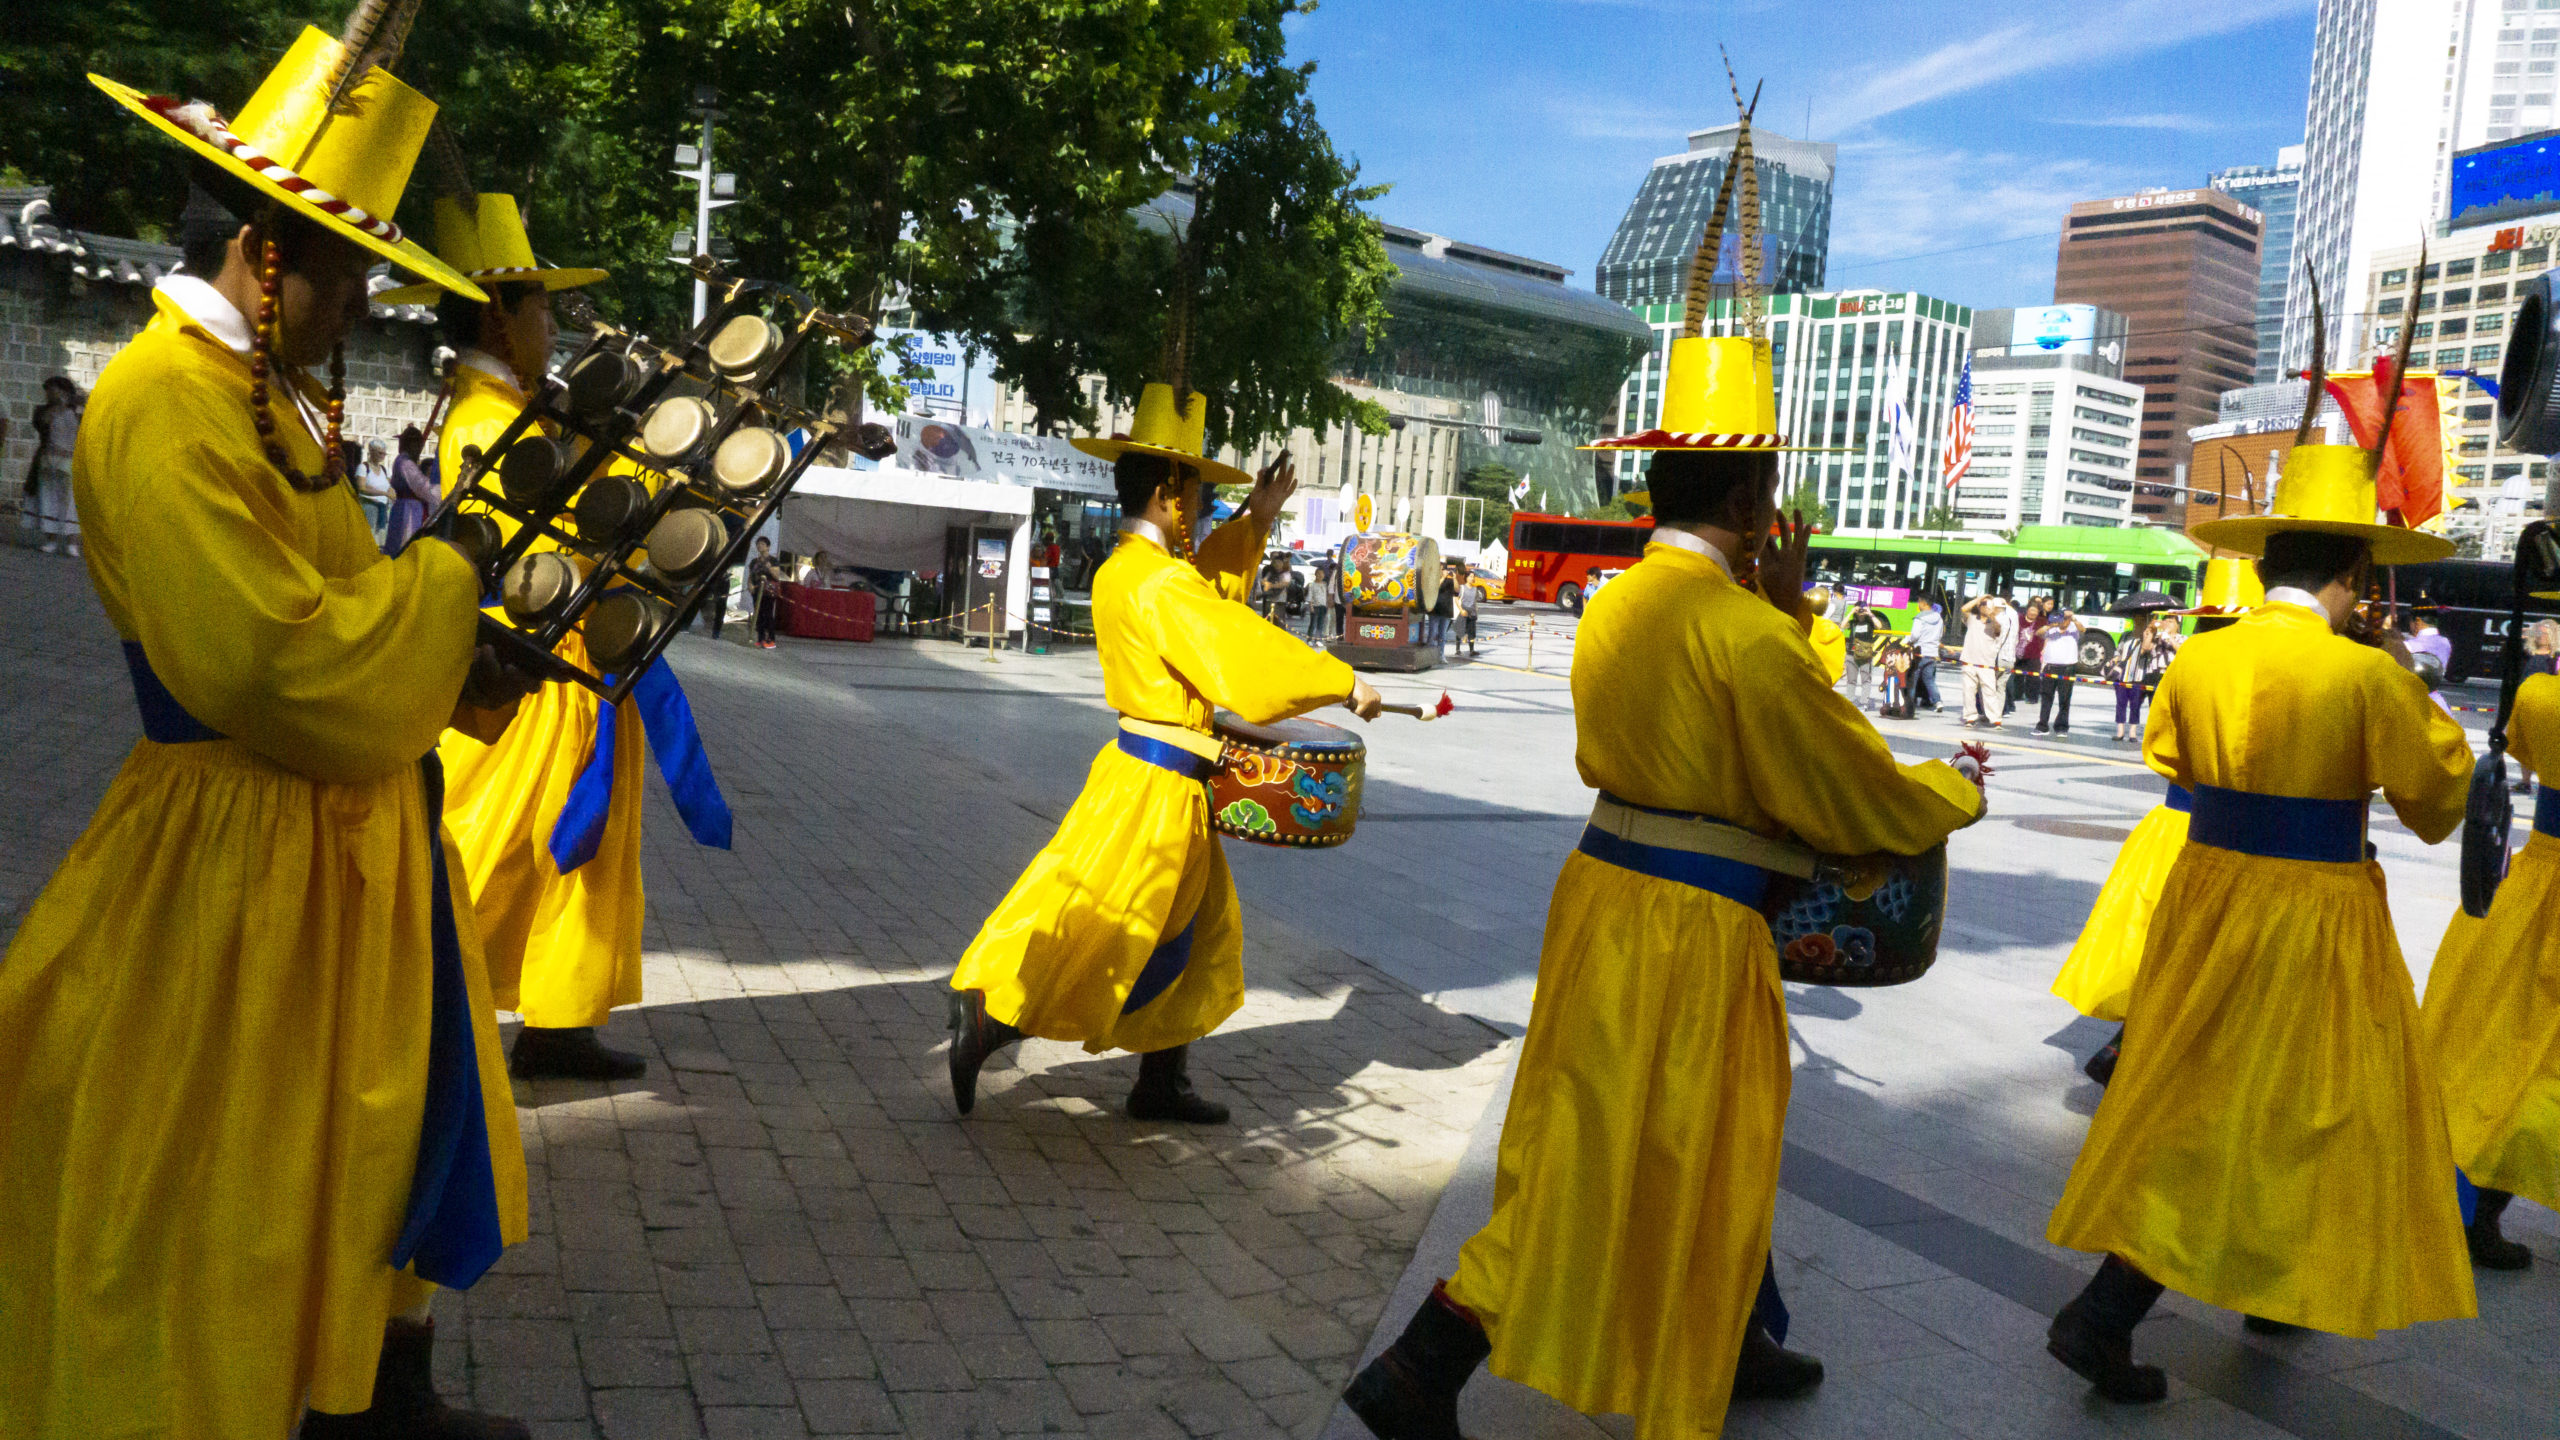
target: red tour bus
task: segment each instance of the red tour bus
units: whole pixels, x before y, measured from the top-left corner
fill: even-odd
[[[1511,599],[1555,603],[1579,614],[1592,570],[1624,570],[1641,557],[1655,524],[1652,520],[1604,521],[1530,512],[1514,512],[1506,544],[1509,560],[1504,589]]]

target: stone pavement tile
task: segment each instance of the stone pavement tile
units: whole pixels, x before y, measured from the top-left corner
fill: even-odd
[[[899,1433],[903,1422],[888,1394],[875,1380],[805,1380],[797,1387],[804,1421],[810,1433],[818,1435]]]
[[[589,1397],[599,1433],[606,1440],[703,1440],[704,1433],[699,1412],[689,1392],[681,1387],[597,1390]]]
[[[1791,1315],[1790,1340],[1831,1364],[1854,1368],[1953,1352],[1960,1348],[1955,1342],[1881,1304],[1870,1292],[1854,1290],[1799,1262],[1782,1256],[1776,1261],[1780,1287]]]
[[[683,1355],[672,1337],[652,1338],[621,1337],[587,1334],[578,1339],[582,1372],[588,1385],[598,1389],[629,1386],[657,1386],[686,1383],[687,1375]]]
[[[1854,1289],[1905,1285],[1944,1276],[1948,1272],[1868,1230],[1827,1212],[1783,1189],[1777,1194],[1774,1245],[1780,1254],[1788,1256]]]
[[[709,1440],[804,1440],[809,1434],[801,1411],[795,1406],[763,1406],[751,1407],[706,1405],[703,1410],[704,1429]]]
[[[2460,1370],[2413,1360],[2382,1363],[2343,1370],[2334,1377],[2347,1385],[2444,1428],[2478,1440],[2545,1440],[2554,1433],[2555,1410],[2548,1370],[2540,1373],[2541,1384],[2519,1390],[2512,1377],[2484,1367]]]

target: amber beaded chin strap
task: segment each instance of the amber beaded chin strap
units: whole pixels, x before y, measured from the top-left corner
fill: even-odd
[[[1173,533],[1170,539],[1175,557],[1186,562],[1195,561],[1196,549],[1186,502],[1190,494],[1197,493],[1198,479],[1176,460],[1173,464],[1174,478],[1169,500],[1173,515]]]
[[[261,296],[251,355],[252,388],[250,397],[255,425],[266,457],[295,489],[313,492],[325,491],[344,480],[343,426],[345,389],[343,345],[333,348],[324,441],[322,474],[316,479],[305,475],[290,463],[276,435],[276,422],[270,401],[269,382],[274,369],[281,276],[279,249],[271,238],[262,244],[260,280]]]

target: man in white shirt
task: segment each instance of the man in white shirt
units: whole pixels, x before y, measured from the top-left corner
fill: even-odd
[[[2004,615],[2005,605],[1987,594],[1968,602],[1961,612],[1968,623],[1960,652],[1962,668],[1960,719],[1967,728],[1982,723],[1998,729],[2003,725],[1999,679],[2003,649],[2014,645],[2014,624]]]
[[[1911,636],[1916,653],[1911,677],[1915,707],[1923,704],[1933,711],[1943,711],[1943,704],[1935,688],[1935,673],[1944,639],[1945,620],[1934,601],[1920,600],[1912,623]]]
[[[2058,609],[2043,623],[2042,671],[2045,679],[2036,734],[2068,734],[2070,708],[2078,664],[2082,624],[2070,611]]]

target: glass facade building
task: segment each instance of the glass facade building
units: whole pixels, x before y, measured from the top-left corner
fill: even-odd
[[[1940,478],[1947,412],[1970,343],[1971,309],[1910,292],[1855,291],[1832,294],[1781,294],[1768,297],[1767,318],[1778,404],[1778,427],[1795,445],[1829,447],[1845,453],[1782,455],[1782,494],[1810,483],[1832,511],[1841,534],[1912,529],[1948,495]],[[1655,333],[1655,347],[1627,382],[1622,400],[1630,431],[1660,424],[1662,377],[1672,339],[1683,325],[1683,305],[1668,301],[1643,307]],[[1904,356],[1910,357],[1908,399],[1914,419],[1914,454],[1905,469],[1894,468],[1884,392]],[[1615,490],[1637,489],[1644,456],[1616,455]],[[1731,321],[1730,301],[1716,300],[1710,308],[1709,334]]]
[[[2277,165],[2236,167],[2214,173],[2207,182],[2211,188],[2232,196],[2261,214],[2262,228],[2256,308],[2256,353],[2253,384],[2271,384],[2280,378],[2285,305],[2293,265],[2295,220],[2301,185],[2304,146],[2283,147]]]
[[[1679,301],[1685,297],[1688,272],[1700,244],[1739,134],[1738,124],[1692,132],[1687,151],[1655,160],[1605,250],[1595,276],[1598,294],[1630,307]],[[1816,292],[1825,284],[1837,147],[1754,129],[1754,169],[1759,178],[1763,240],[1762,287],[1772,292]]]

